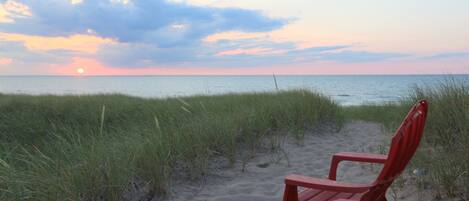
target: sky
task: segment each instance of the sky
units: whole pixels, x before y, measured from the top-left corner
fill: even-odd
[[[228,75],[291,74],[465,74],[469,72],[469,1],[465,0],[238,0],[43,0],[0,0],[0,75]]]

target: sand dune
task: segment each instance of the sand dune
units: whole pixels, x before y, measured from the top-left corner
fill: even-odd
[[[378,147],[384,143],[385,137],[382,133],[380,124],[362,122],[351,122],[344,125],[340,132],[332,132],[312,133],[307,135],[300,146],[295,139],[289,138],[284,140],[282,148],[288,156],[289,165],[283,153],[274,154],[264,153],[259,154],[243,168],[240,162],[233,168],[229,168],[222,159],[218,164],[213,164],[209,175],[196,182],[189,182],[180,180],[173,183],[169,200],[174,201],[185,201],[189,200],[198,201],[280,201],[282,196],[284,187],[283,180],[286,175],[293,173],[323,178],[328,174],[331,157],[333,153],[344,151],[361,151],[378,153]],[[375,166],[345,162],[339,168],[340,173],[338,177],[340,181],[368,182],[374,179],[379,168]]]

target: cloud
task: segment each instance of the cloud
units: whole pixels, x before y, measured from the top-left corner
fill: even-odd
[[[426,57],[423,58],[425,59],[449,59],[458,58],[469,57],[469,52],[449,52],[445,53],[441,53],[433,55]]]
[[[342,62],[369,62],[386,60],[400,58],[410,56],[410,55],[398,53],[376,52],[354,51],[342,51],[340,52],[336,52],[323,55],[322,55],[321,59],[324,60]]]
[[[247,66],[254,65],[266,65],[289,64],[294,63],[298,64],[305,63],[310,63],[326,61],[330,61],[344,63],[361,63],[382,61],[411,56],[406,54],[382,52],[353,51],[353,46],[349,45],[340,45],[324,46],[305,48],[298,48],[294,43],[275,43],[271,42],[264,45],[255,44],[254,47],[262,47],[264,48],[238,49],[227,50],[217,53],[217,56],[223,56],[223,58],[228,58],[223,62],[232,62],[242,66],[244,62],[248,64]]]
[[[261,32],[255,32],[251,33],[236,31],[230,31],[228,32],[222,32],[213,34],[208,36],[203,39],[204,42],[215,42],[223,40],[235,40],[248,39],[265,38],[269,36],[265,33]]]
[[[78,4],[83,2],[83,0],[70,0],[68,1],[72,4]]]
[[[10,18],[9,17],[7,12],[0,4],[0,23],[9,23],[14,21]]]
[[[101,47],[101,51],[97,52],[97,58],[107,64],[114,66],[124,66],[137,68],[140,67],[148,67],[166,65],[170,65],[175,67],[180,66],[215,66],[219,67],[240,66],[249,66],[260,63],[268,63],[267,57],[293,50],[297,47],[292,43],[278,43],[267,40],[259,39],[245,39],[232,41],[224,40],[211,43],[198,43],[191,46],[173,47],[165,47],[163,48],[149,44],[122,43],[116,44],[105,45]]]
[[[26,48],[21,42],[13,41],[0,41],[0,57],[4,57],[11,58],[14,65],[18,64],[22,64],[24,66],[34,66],[40,63],[55,64],[63,64],[69,61],[73,53],[68,51],[58,50],[53,50],[44,52],[42,51],[33,51]]]
[[[56,37],[34,36],[20,34],[4,33],[0,32],[0,41],[13,41],[22,42],[27,49],[35,51],[63,50],[74,51],[78,52],[91,54],[96,53],[100,45],[105,44],[113,43],[113,40],[106,38],[101,38],[96,36],[90,35],[86,35],[78,34],[67,37]]]
[[[97,54],[97,59],[109,65],[131,68],[143,68],[159,66],[188,67],[200,66],[205,67],[242,67],[265,66],[299,63],[307,63],[324,61],[347,62],[355,63],[380,61],[403,57],[408,55],[395,53],[371,52],[360,52],[352,51],[353,46],[349,45],[342,45],[322,46],[306,48],[299,48],[294,42],[276,42],[272,41],[267,38],[261,38],[241,37],[241,39],[232,40],[224,39],[216,40],[191,46],[167,48],[162,48],[148,44],[111,44],[102,46],[101,50]]]
[[[282,50],[277,50],[270,48],[250,48],[248,49],[240,49],[228,50],[217,53],[216,56],[222,56],[241,55],[264,55],[281,54],[286,52]]]
[[[42,2],[33,0],[24,0],[34,14],[32,18],[17,19],[16,23],[0,24],[0,28],[18,33],[47,36],[68,36],[85,32],[89,29],[93,30],[99,35],[106,38],[113,38],[120,42],[127,43],[133,43],[137,42],[154,44],[160,47],[167,47],[189,45],[197,42],[209,35],[219,32],[228,31],[261,32],[277,29],[288,23],[286,19],[274,19],[266,16],[257,11],[237,8],[218,8],[195,6],[178,3],[172,3],[161,0],[148,1],[144,0],[123,1],[95,0],[74,1],[54,0],[46,5]]]
[[[47,3],[34,0],[24,0],[19,3],[15,1],[7,0],[0,8],[0,37],[0,43],[15,42],[10,44],[18,51],[7,53],[17,58],[20,51],[24,51],[25,59],[42,60],[56,54],[62,62],[64,56],[74,57],[84,53],[95,59],[118,66],[142,67],[159,64],[193,62],[206,58],[219,48],[210,47],[204,51],[199,50],[207,47],[202,40],[207,36],[220,32],[238,31],[259,33],[278,29],[289,22],[285,19],[277,19],[265,16],[259,11],[236,8],[217,8],[188,5],[184,3],[173,3],[162,0],[149,1],[141,0],[51,0]]]
[[[12,63],[12,59],[10,58],[2,57],[4,58],[0,57],[0,66],[7,65],[11,64]]]
[[[30,9],[27,5],[26,5],[12,0],[8,0],[0,4],[0,23],[11,23],[15,21],[15,18],[20,18],[31,17],[32,13]]]
[[[20,3],[10,0],[0,5],[0,56],[13,59],[13,64],[20,63],[24,66],[44,63],[61,65],[68,62],[73,62],[73,58],[80,58],[99,62],[106,66],[117,68],[154,68],[163,66],[180,67],[202,67],[211,68],[265,66],[331,61],[342,62],[366,62],[387,60],[407,56],[399,53],[365,52],[352,51],[353,46],[345,44],[303,48],[294,42],[276,41],[271,38],[272,31],[279,29],[290,23],[290,19],[268,17],[259,11],[239,8],[225,8],[200,6],[157,0],[49,0],[47,4],[36,0],[24,0]]]
[[[173,3],[161,0],[150,1],[142,0],[52,0],[48,4],[34,0],[23,0],[26,9],[31,15],[26,18],[15,18],[14,23],[0,23],[0,29],[5,31],[0,34],[0,40],[21,42],[28,50],[45,52],[59,50],[64,50],[71,54],[78,54],[82,53],[95,54],[93,58],[117,66],[143,67],[170,63],[200,62],[204,59],[211,60],[221,48],[208,45],[202,40],[208,36],[221,32],[228,32],[259,33],[271,31],[282,27],[290,21],[284,19],[267,17],[258,11],[238,8],[218,8],[190,5],[183,3]]]
[[[196,62],[203,59],[201,58],[205,56],[207,50],[196,48],[194,48],[199,46],[170,47],[161,48],[151,44],[129,43],[117,43],[115,44],[107,44],[102,46],[95,56],[96,59],[99,60],[108,65],[119,67],[134,68],[143,68],[147,67],[171,64],[176,67],[186,63]]]

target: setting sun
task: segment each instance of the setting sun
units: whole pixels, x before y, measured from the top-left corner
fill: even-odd
[[[83,74],[85,72],[84,68],[77,68],[76,70],[78,74]]]

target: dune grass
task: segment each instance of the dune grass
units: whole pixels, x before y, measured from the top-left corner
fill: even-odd
[[[415,87],[411,95],[398,103],[341,107],[328,98],[308,91],[282,91],[275,93],[233,94],[162,99],[146,99],[117,95],[55,96],[0,95],[0,200],[120,200],[132,182],[140,181],[146,184],[154,195],[164,195],[170,186],[171,177],[176,173],[184,175],[189,179],[197,179],[205,173],[211,157],[224,157],[232,165],[238,162],[246,162],[240,152],[255,153],[258,148],[266,145],[262,140],[270,137],[272,149],[279,144],[274,142],[277,136],[289,134],[301,139],[307,129],[313,129],[325,124],[340,126],[344,119],[381,122],[387,130],[396,129],[411,105],[419,99],[429,99],[430,109],[423,141],[408,170],[419,170],[419,186],[431,187],[439,197],[469,199],[469,103],[469,87],[461,82],[450,80],[433,87]]]
[[[413,90],[410,97],[407,97],[397,104],[371,105],[348,107],[344,108],[344,114],[347,119],[359,119],[383,123],[387,129],[391,130],[396,129],[409,108],[418,100],[426,98],[429,102],[429,113],[424,134],[424,140],[412,162],[410,170],[417,169],[420,176],[418,180],[420,187],[430,187],[435,191],[437,197],[442,197],[446,199],[457,198],[464,200],[469,200],[469,107],[469,86],[463,82],[449,78],[436,86],[416,86]]]
[[[341,126],[340,107],[329,98],[307,91],[298,90],[273,93],[234,94],[162,99],[146,99],[117,95],[57,96],[0,95],[0,200],[120,200],[133,181],[140,181],[146,183],[155,195],[164,195],[170,185],[171,177],[177,169],[178,174],[184,173],[190,179],[196,179],[204,174],[211,157],[224,157],[233,164],[239,161],[239,153],[251,148],[253,152],[262,145],[262,139],[281,134],[290,134],[301,139],[306,130],[318,127],[326,123]]]

